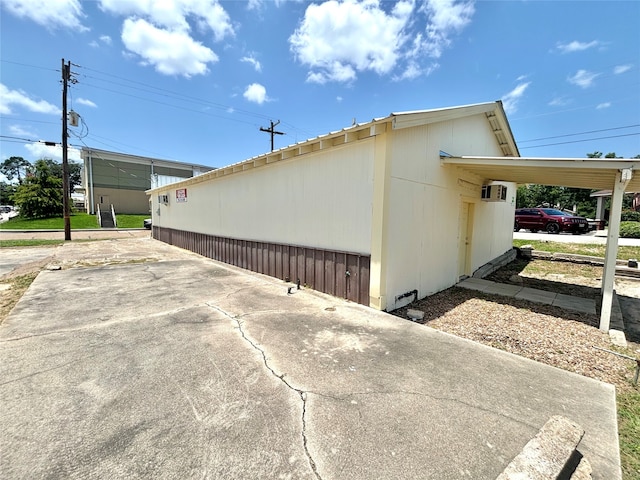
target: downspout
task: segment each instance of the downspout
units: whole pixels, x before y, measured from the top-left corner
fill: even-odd
[[[90,214],[95,214],[94,199],[94,189],[93,180],[92,163],[92,159],[91,150],[89,150],[88,157],[89,182],[89,186],[90,186],[89,190],[90,204]]]
[[[616,263],[623,197],[626,188],[632,177],[632,169],[625,169],[617,172],[611,202],[611,208],[609,216],[609,223],[606,247],[601,291],[602,297],[602,304],[600,316],[600,330],[607,331],[609,330],[613,299],[614,280]]]

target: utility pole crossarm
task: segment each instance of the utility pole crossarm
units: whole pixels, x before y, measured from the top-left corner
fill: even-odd
[[[260,131],[270,133],[271,137],[271,151],[275,150],[274,149],[274,135],[283,135],[286,133],[277,131],[276,132],[275,127],[280,123],[280,119],[276,122],[270,121],[270,128],[266,128],[260,127]]]

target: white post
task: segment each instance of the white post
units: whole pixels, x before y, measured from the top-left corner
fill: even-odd
[[[607,331],[609,330],[613,298],[613,292],[618,243],[623,196],[627,185],[632,177],[632,173],[631,169],[626,169],[618,171],[612,194],[608,232],[602,282],[602,305],[600,317],[600,330]]]
[[[604,214],[604,210],[603,206],[604,202],[604,197],[600,196],[598,197],[597,198],[596,219],[597,223],[598,221],[597,230],[601,230],[601,224],[603,227]]]

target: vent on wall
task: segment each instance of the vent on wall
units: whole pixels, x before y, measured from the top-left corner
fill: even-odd
[[[168,205],[169,203],[169,196],[167,195],[158,195],[158,203],[161,204]]]
[[[492,202],[505,202],[507,195],[507,187],[503,185],[483,185],[482,190],[481,197],[483,201]]]

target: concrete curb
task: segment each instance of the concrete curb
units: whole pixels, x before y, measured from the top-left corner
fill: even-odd
[[[522,479],[537,480],[576,479],[591,478],[590,472],[591,468],[585,458],[576,450],[585,432],[580,426],[561,416],[553,416],[548,420],[535,437],[528,442],[523,449],[497,478],[497,480],[513,480]]]
[[[514,248],[511,249],[482,266],[477,269],[472,275],[473,278],[483,278],[489,275],[500,268],[506,265],[515,260],[518,251]]]

